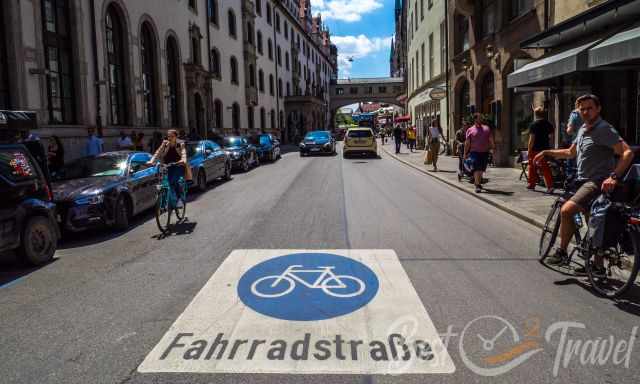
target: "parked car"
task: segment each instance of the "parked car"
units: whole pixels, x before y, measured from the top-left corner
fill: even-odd
[[[255,146],[249,143],[248,138],[241,136],[228,136],[223,139],[223,147],[225,151],[232,160],[233,169],[239,169],[245,172],[249,171],[252,167],[256,167],[260,165],[260,160]]]
[[[323,153],[336,154],[336,142],[335,140],[329,131],[309,131],[305,136],[301,143],[299,145],[300,156]]]
[[[17,144],[0,145],[0,212],[0,252],[16,250],[21,258],[29,264],[36,266],[49,262],[53,258],[60,235],[55,216],[56,209],[48,183],[42,170],[28,150],[23,145]]]
[[[81,158],[64,166],[54,179],[53,188],[54,200],[58,206],[59,222],[64,229],[75,232],[98,226],[110,226],[118,230],[128,229],[131,217],[155,205],[157,178],[157,167],[149,167],[146,163],[152,159],[150,153],[130,151],[117,151],[104,153],[94,157]]]
[[[209,181],[220,178],[228,181],[231,177],[232,162],[230,158],[220,145],[210,140],[203,140],[199,141],[189,142],[186,144],[187,156],[192,172],[196,186],[200,191],[204,191]]]
[[[274,135],[270,134],[260,134],[251,137],[251,142],[256,148],[258,156],[261,161],[275,161],[281,157],[280,144],[278,139]]]
[[[353,154],[368,155],[377,157],[377,143],[373,132],[371,128],[363,127],[353,128],[348,129],[345,138],[343,149],[343,158]]]

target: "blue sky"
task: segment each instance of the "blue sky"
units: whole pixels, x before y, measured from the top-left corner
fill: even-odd
[[[339,58],[339,78],[376,77],[389,76],[389,65],[390,43],[395,30],[394,19],[394,8],[395,0],[311,0],[313,16],[320,12],[326,26],[330,29],[332,42],[338,46]],[[353,62],[349,62],[348,57],[353,57]]]

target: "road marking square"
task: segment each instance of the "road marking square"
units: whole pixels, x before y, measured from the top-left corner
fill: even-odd
[[[455,367],[421,301],[393,250],[236,250],[231,253],[149,354],[138,368],[138,372],[227,373],[354,374],[449,374],[455,372]]]

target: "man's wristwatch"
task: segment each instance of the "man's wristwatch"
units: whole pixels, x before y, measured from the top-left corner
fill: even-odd
[[[614,172],[613,171],[610,175],[610,178],[616,181],[618,180],[618,175]]]

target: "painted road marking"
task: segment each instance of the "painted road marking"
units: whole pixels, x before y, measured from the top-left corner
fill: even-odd
[[[236,250],[231,253],[137,369],[141,372],[239,373],[353,374],[423,374],[454,373],[455,367],[424,307],[393,250]]]

